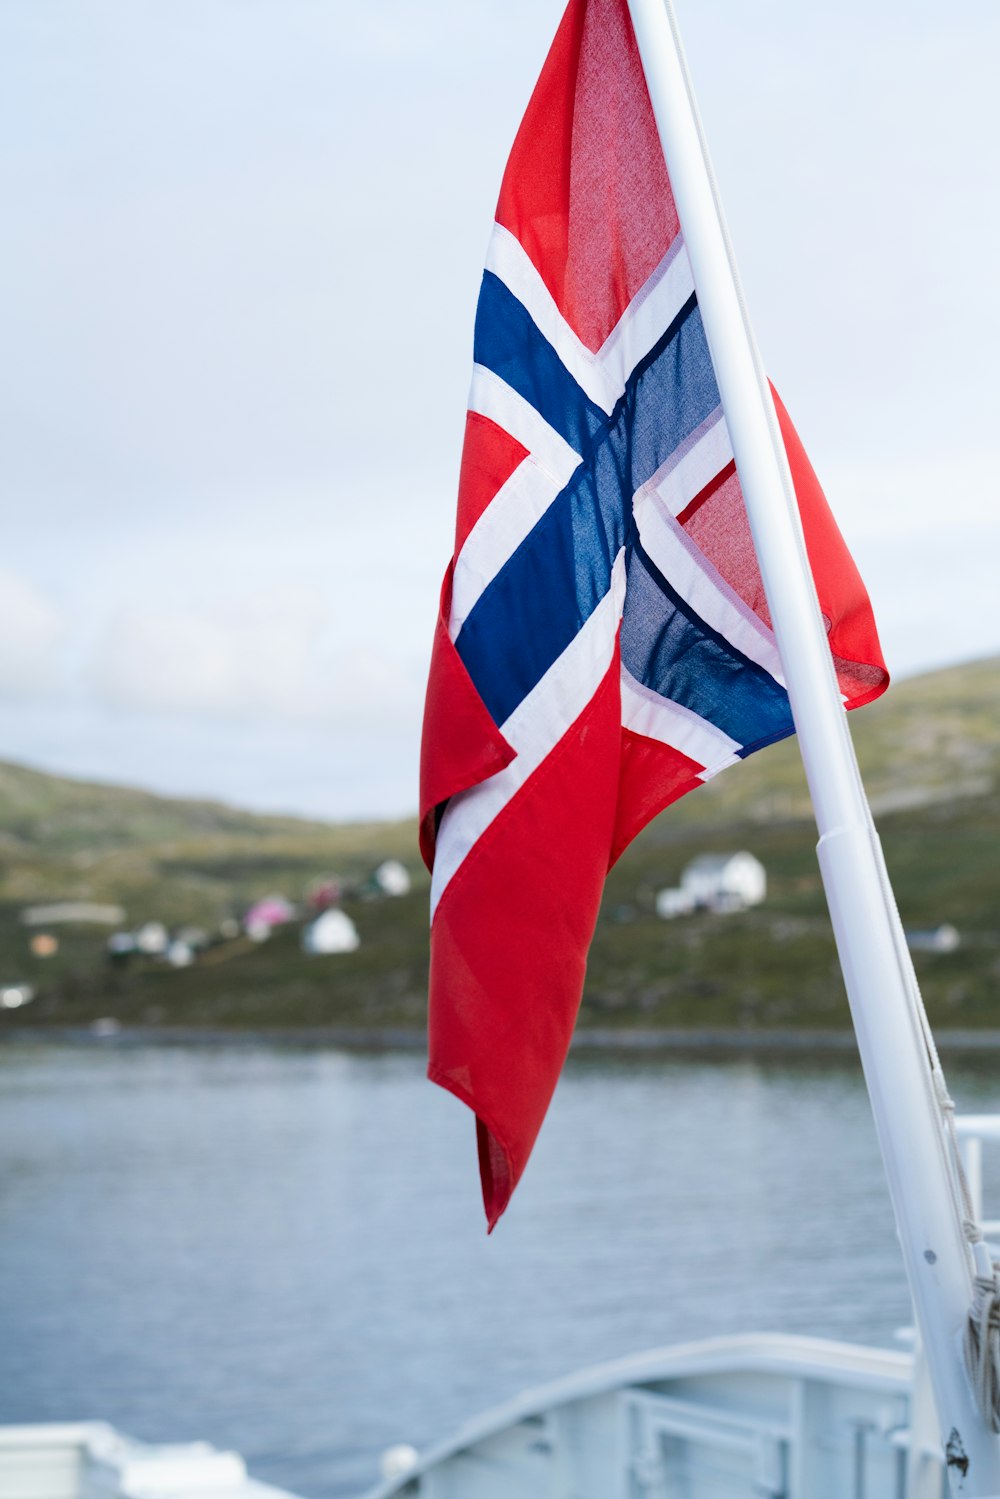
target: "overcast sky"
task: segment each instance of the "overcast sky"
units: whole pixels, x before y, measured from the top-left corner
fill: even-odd
[[[562,8],[558,0],[367,0],[0,0],[0,497],[0,755],[68,773],[324,816],[396,815],[414,810],[420,702],[439,583],[449,551],[476,293],[503,162]],[[995,80],[1000,14],[994,0],[848,0],[827,8],[790,0],[678,0],[679,16],[760,344],[867,580],[891,669],[902,675],[1000,650],[998,472],[1000,381],[1000,105]]]

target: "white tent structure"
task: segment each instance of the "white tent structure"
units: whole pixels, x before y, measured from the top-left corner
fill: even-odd
[[[356,926],[349,916],[339,909],[329,909],[304,928],[302,936],[302,947],[305,952],[315,955],[323,955],[354,952],[360,945],[360,939]]]

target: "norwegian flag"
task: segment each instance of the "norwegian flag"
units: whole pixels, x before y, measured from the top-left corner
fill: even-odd
[[[790,708],[690,268],[625,0],[571,0],[519,130],[504,178],[477,311],[472,384],[461,471],[454,556],[445,578],[427,696],[421,771],[421,845],[432,876],[429,1076],[475,1110],[486,1218],[493,1228],[525,1167],[569,1048],[606,871],[641,828],[668,804],[757,749],[794,732]],[[865,591],[790,421],[776,403],[843,700],[853,708],[879,695],[888,680]]]

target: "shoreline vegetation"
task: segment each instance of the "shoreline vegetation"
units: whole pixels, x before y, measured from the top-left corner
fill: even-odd
[[[18,1008],[0,1008],[0,1036],[111,1039],[267,1039],[372,1047],[424,1045],[427,957],[427,878],[416,853],[416,823],[324,824],[68,780],[13,765],[0,765],[0,986],[28,985],[36,997]],[[591,952],[575,1050],[853,1049],[850,1021],[815,857],[815,832],[795,743],[786,741],[725,773],[654,820],[611,871]],[[1000,695],[1000,659],[987,659],[904,681],[878,702],[851,715],[855,743],[907,932],[953,926],[960,940],[950,950],[913,952],[929,1015],[944,1048],[979,1049],[1000,1045],[1000,754],[995,706]],[[55,950],[34,953],[25,908],[56,901],[122,906],[132,931],[147,922],[217,934],[263,897],[280,892],[303,913],[263,941],[215,937],[189,966],[175,968],[140,953],[115,962],[108,955],[109,928],[81,922],[51,927]],[[666,921],[655,915],[655,899],[697,855],[746,850],[763,862],[768,894],[762,905],[723,916],[703,911]],[[325,882],[340,889],[339,904],[361,937],[358,950],[324,954],[303,952],[302,935],[309,893]],[[412,887],[396,898],[378,898],[371,874],[387,858],[405,864]]]
[[[339,1027],[335,1026],[267,1029],[149,1026],[105,1027],[98,1021],[86,1027],[23,1025],[0,1032],[0,1047],[58,1045],[128,1049],[151,1047],[257,1048],[280,1050],[336,1050],[366,1055],[427,1052],[425,1029]],[[667,1055],[680,1059],[736,1058],[750,1054],[767,1060],[837,1053],[847,1060],[857,1060],[857,1042],[853,1030],[656,1029],[578,1028],[569,1047],[571,1057],[582,1055],[621,1056]],[[1000,1029],[952,1029],[935,1031],[935,1044],[944,1055],[971,1057],[1000,1051]]]

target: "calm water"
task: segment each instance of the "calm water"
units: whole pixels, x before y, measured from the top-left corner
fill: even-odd
[[[206,1439],[241,1450],[256,1473],[316,1499],[355,1494],[374,1481],[378,1452],[399,1439],[424,1444],[483,1407],[573,1367],[678,1339],[767,1327],[888,1343],[909,1312],[863,1085],[851,1065],[585,1060],[571,1064],[514,1207],[489,1241],[483,1230],[470,1121],[462,1107],[423,1081],[421,1058],[260,1049],[7,1047],[0,1048],[0,1422],[101,1417],[150,1440]],[[995,1104],[989,1074],[948,1069],[961,1108]]]

